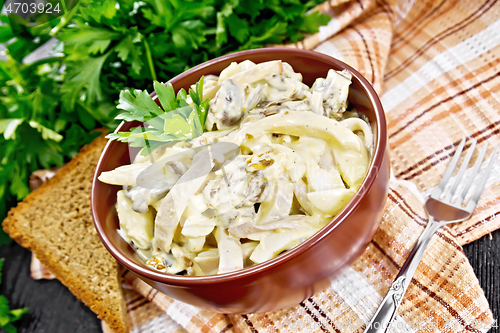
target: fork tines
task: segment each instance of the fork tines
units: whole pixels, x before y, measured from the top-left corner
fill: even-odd
[[[446,186],[450,179],[457,165],[465,145],[466,138],[463,138],[459,144],[450,163],[445,172],[440,182],[431,193],[431,197],[437,200],[439,200],[445,190]],[[477,142],[474,138],[471,144],[453,184],[450,190],[445,193],[443,201],[450,203],[458,190],[469,164],[476,146]],[[497,158],[498,144],[494,149],[487,167],[468,203],[466,209],[469,210],[473,210],[476,205],[483,190],[489,175]],[[457,199],[457,204],[461,205],[466,195],[470,189],[475,178],[484,159],[488,145],[487,141],[481,150],[481,151],[472,169],[464,187]]]

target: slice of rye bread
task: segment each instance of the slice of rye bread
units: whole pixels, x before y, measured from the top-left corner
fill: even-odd
[[[86,146],[64,167],[57,172],[55,176],[46,182],[38,189],[31,193],[15,207],[11,209],[3,223],[4,230],[20,245],[32,251],[41,262],[78,298],[84,303],[116,333],[128,332],[126,308],[121,287],[121,267],[105,248],[99,238],[93,224],[90,205],[90,195],[92,179],[98,160],[107,140],[102,135]]]

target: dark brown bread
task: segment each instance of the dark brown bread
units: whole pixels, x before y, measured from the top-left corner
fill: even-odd
[[[126,310],[121,287],[120,266],[101,243],[93,224],[90,206],[90,193],[93,174],[100,155],[106,143],[103,134],[87,146],[64,167],[57,172],[55,176],[29,195],[14,208],[10,210],[8,216],[3,223],[4,230],[20,245],[32,251],[41,262],[77,297],[82,301],[117,333],[128,332]]]

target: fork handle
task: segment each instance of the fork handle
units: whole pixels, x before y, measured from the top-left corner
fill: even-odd
[[[366,327],[364,333],[378,333],[387,332],[390,324],[395,315],[403,297],[407,289],[430,240],[441,224],[437,222],[431,217],[429,217],[429,221],[425,229],[418,239],[414,247],[399,272],[379,307],[370,322]]]

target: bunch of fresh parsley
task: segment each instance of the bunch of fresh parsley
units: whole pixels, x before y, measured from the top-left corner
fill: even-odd
[[[61,89],[64,83],[64,75],[61,70],[63,57],[50,57],[31,64],[22,63],[24,58],[51,37],[42,33],[38,36],[27,33],[14,38],[9,29],[8,22],[3,16],[0,19],[4,25],[0,27],[0,42],[6,45],[6,61],[0,61],[0,222],[5,217],[8,209],[18,201],[22,199],[29,193],[28,181],[30,173],[41,168],[50,168],[56,165],[61,165],[75,155],[83,144],[90,142],[98,134],[93,131],[97,124],[92,116],[78,108],[65,108],[61,103],[62,94]],[[10,240],[0,228],[0,245]]]
[[[193,66],[226,53],[289,41],[298,41],[307,33],[317,32],[319,26],[327,23],[331,17],[317,12],[307,13],[310,8],[323,0],[259,0],[251,1],[229,0],[145,0],[141,1],[123,0],[80,0],[73,25],[62,28],[56,37],[64,43],[65,62],[67,74],[66,80],[62,87],[64,104],[69,108],[79,104],[100,116],[99,107],[107,108],[114,105],[121,90],[131,88],[151,91],[153,79],[164,82]]]
[[[92,140],[97,134],[91,131],[96,127],[117,125],[113,121],[118,112],[116,105],[121,90],[132,88],[151,91],[153,80],[165,82],[192,66],[229,52],[285,42],[294,42],[303,38],[306,33],[314,33],[331,19],[326,15],[308,11],[323,0],[261,0],[251,1],[229,0],[142,0],[81,0],[74,9],[57,21],[27,31],[21,36],[13,36],[6,16],[0,16],[0,43],[5,43],[7,60],[0,63],[0,221],[4,218],[8,208],[27,195],[29,174],[36,169],[61,165],[74,155],[83,144]],[[63,55],[50,57],[32,64],[24,64],[22,59],[52,37],[61,40],[56,49]]]

